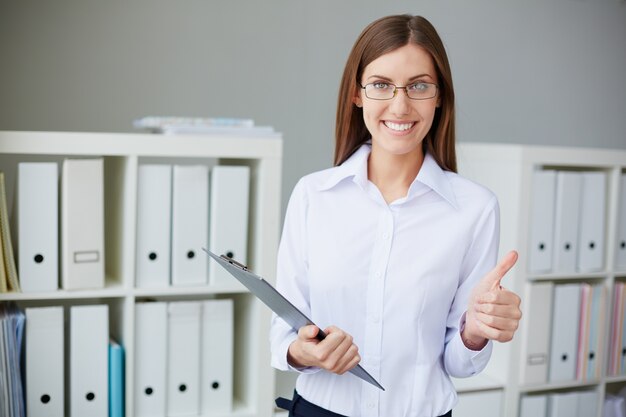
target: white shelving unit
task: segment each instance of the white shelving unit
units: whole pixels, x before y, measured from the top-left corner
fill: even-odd
[[[99,157],[104,158],[105,204],[105,289],[85,291],[58,291],[42,293],[14,293],[0,294],[0,302],[12,300],[22,307],[60,305],[108,304],[110,313],[110,334],[124,346],[126,353],[126,415],[133,416],[134,342],[134,305],[149,298],[163,301],[196,300],[215,298],[233,298],[235,307],[234,408],[232,413],[219,417],[270,417],[273,413],[274,373],[269,364],[270,360],[268,337],[270,318],[269,310],[234,281],[232,286],[205,286],[156,289],[135,288],[135,252],[137,167],[144,162],[183,163],[189,162],[213,165],[245,165],[250,167],[251,176],[249,221],[248,264],[251,270],[272,280],[274,276],[280,226],[280,196],[282,149],[282,139],[279,133],[265,137],[213,136],[169,136],[145,134],[38,132],[5,132],[0,132],[0,170],[5,172],[9,207],[11,211],[18,162],[33,161],[61,162],[64,158]]]
[[[469,392],[501,390],[503,394],[502,416],[519,416],[519,405],[521,396],[527,393],[548,393],[581,390],[595,390],[601,403],[607,392],[615,392],[626,385],[626,375],[615,377],[607,377],[608,340],[611,320],[610,307],[614,282],[626,279],[626,271],[616,270],[615,254],[617,249],[616,234],[619,219],[619,187],[622,175],[626,170],[626,150],[606,150],[559,147],[464,143],[458,145],[457,151],[460,174],[486,186],[496,193],[500,202],[501,214],[501,233],[500,256],[512,249],[518,250],[520,256],[516,266],[503,281],[503,285],[514,290],[523,298],[525,286],[534,281],[602,283],[607,289],[602,344],[602,377],[598,380],[573,381],[527,386],[520,384],[520,368],[525,365],[521,355],[522,347],[527,339],[532,336],[532,330],[524,326],[524,320],[513,341],[506,344],[496,344],[491,362],[480,378],[471,378],[460,385],[460,392]],[[581,171],[601,171],[607,174],[608,184],[607,188],[604,269],[596,273],[571,273],[531,274],[528,269],[529,235],[532,172],[538,169],[549,169]],[[522,298],[523,313],[533,308],[533,300]],[[597,417],[601,415],[601,406],[598,407]],[[493,382],[485,386],[484,379]]]

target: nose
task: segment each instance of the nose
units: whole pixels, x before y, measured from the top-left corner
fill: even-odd
[[[393,114],[400,115],[405,115],[409,113],[410,109],[410,100],[406,92],[406,88],[397,88],[395,96],[391,99],[390,109]]]

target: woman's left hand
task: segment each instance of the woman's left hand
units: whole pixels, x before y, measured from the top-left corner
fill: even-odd
[[[515,264],[518,258],[517,252],[511,251],[505,256],[493,270],[486,274],[472,292],[466,316],[466,323],[462,335],[462,340],[468,348],[478,350],[485,346],[487,339],[505,342],[512,340],[522,315],[520,308],[521,299],[517,294],[504,288],[500,284],[503,277]]]

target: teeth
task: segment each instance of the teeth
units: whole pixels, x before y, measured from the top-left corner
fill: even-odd
[[[391,129],[397,131],[404,131],[410,129],[413,125],[413,123],[402,123],[402,124],[391,122],[386,121],[384,124]]]

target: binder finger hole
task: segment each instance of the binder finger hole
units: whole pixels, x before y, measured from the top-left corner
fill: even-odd
[[[568,356],[567,354],[563,354],[561,358],[563,362],[564,361],[567,361],[568,357]]]
[[[95,398],[95,394],[91,392],[90,392],[86,394],[86,399],[89,401],[93,401]]]
[[[234,253],[232,251],[228,251],[226,254],[227,257],[233,259],[234,257]]]
[[[148,256],[150,260],[156,260],[157,258],[157,254],[154,252],[150,252]]]
[[[219,382],[215,381],[214,381],[211,386],[212,386],[213,389],[216,390],[218,389],[220,385]]]
[[[180,392],[184,392],[188,389],[187,388],[185,384],[181,384],[180,386],[179,384],[179,390]]]
[[[46,394],[45,394],[41,396],[40,401],[44,404],[46,404],[50,402],[50,396]]]
[[[149,396],[153,394],[153,389],[151,387],[147,387],[147,389],[146,387],[144,391],[145,393],[145,394]]]
[[[621,249],[626,249],[626,241],[621,241],[620,246]]]
[[[34,262],[38,264],[43,262],[44,258],[44,256],[40,254],[38,254],[34,256]]]
[[[567,252],[568,251],[571,249],[571,244],[569,243],[565,243],[564,248]]]
[[[591,249],[594,249],[595,247],[595,242],[591,241],[589,244],[589,248]]]
[[[545,245],[544,243],[540,243],[538,246],[539,250],[541,251],[545,250]]]
[[[195,252],[192,250],[191,250],[187,252],[187,258],[189,259],[193,259],[195,256]]]

